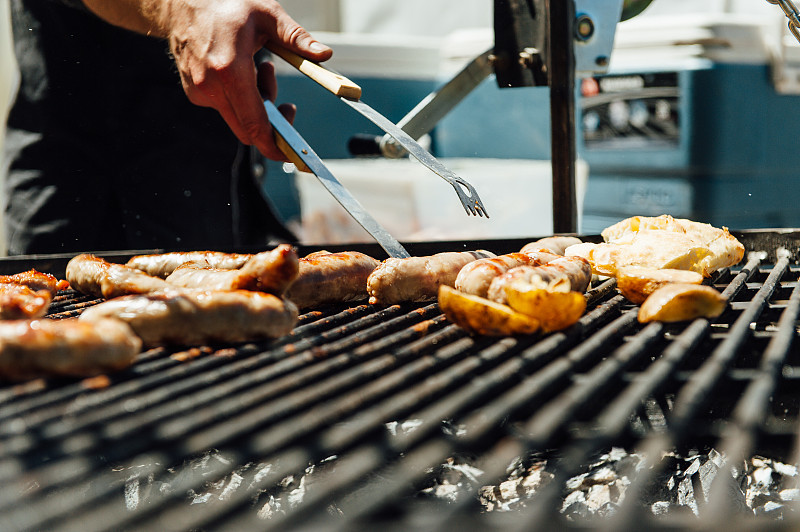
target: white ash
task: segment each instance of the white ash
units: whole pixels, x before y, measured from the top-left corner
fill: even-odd
[[[467,495],[458,488],[475,490],[482,509],[487,512],[510,512],[524,507],[540,488],[553,479],[546,458],[524,461],[518,458],[507,469],[508,477],[496,484],[480,485],[480,476],[473,467],[468,476],[463,468],[471,465],[467,459],[451,459],[441,467],[430,471],[429,484],[423,491],[424,495],[451,502]],[[644,493],[638,494],[641,504],[655,516],[699,514],[708,498],[712,483],[725,465],[725,457],[713,448],[702,453],[695,451],[686,456],[670,453],[663,456],[662,471]],[[627,490],[644,464],[641,456],[614,447],[586,467],[584,471],[566,481],[560,512],[569,519],[579,521],[612,516],[625,498]],[[800,488],[796,487],[798,479],[798,467],[755,455],[750,459],[727,470],[731,472],[724,486],[733,511],[748,515],[760,515],[781,520],[794,511],[793,501],[800,500]]]
[[[655,516],[700,514],[719,471],[730,471],[725,487],[734,511],[775,519],[784,519],[795,514],[795,507],[800,499],[800,479],[797,466],[760,456],[754,456],[735,467],[725,467],[725,457],[711,448],[702,452],[695,451],[686,456],[670,453],[663,455],[660,472],[649,487],[637,495],[639,502]],[[301,507],[309,489],[336,471],[337,457],[333,456],[307,468],[299,474],[286,476],[269,488],[264,488],[264,480],[275,468],[270,463],[252,463],[230,470],[230,460],[216,451],[211,451],[163,474],[153,475],[154,465],[118,469],[125,505],[130,511],[147,504],[157,497],[171,494],[188,479],[197,486],[197,474],[203,479],[202,488],[186,491],[188,504],[220,504],[242,491],[250,498],[256,515],[265,519]],[[477,458],[470,456],[455,456],[426,472],[426,480],[419,485],[418,497],[450,503],[469,497],[476,498],[484,512],[513,512],[525,507],[541,488],[553,481],[553,457],[538,455],[514,460],[507,468],[505,478],[494,484],[487,484]],[[567,519],[579,521],[612,516],[624,501],[631,483],[644,465],[641,457],[620,448],[613,448],[584,467],[582,472],[566,480],[560,511]],[[419,426],[413,421],[386,425],[387,432],[395,434],[413,431]],[[221,464],[230,472],[220,478],[217,473]],[[342,511],[333,505],[328,510],[333,516]],[[457,432],[457,427],[443,427],[443,430]],[[351,496],[358,497],[359,488],[355,488]]]
[[[217,477],[215,465],[221,464],[228,465],[230,460],[217,451],[210,451],[184,463],[181,467],[169,468],[163,475],[154,475],[151,467],[144,466],[119,469],[115,471],[127,475],[123,483],[123,494],[126,509],[131,510],[153,501],[155,497],[173,494],[176,488],[189,478],[193,480],[192,484],[197,483],[197,478],[204,479],[201,489],[187,489],[186,496],[189,505],[202,505],[223,503],[243,490],[249,495],[259,517],[266,518],[285,512],[302,504],[310,485],[328,474],[326,464],[334,464],[336,457],[332,456],[315,465],[308,466],[302,474],[286,476],[269,489],[263,489],[263,482],[273,469],[273,465],[266,463],[249,463],[234,470],[221,478]]]
[[[406,420],[401,422],[393,421],[385,424],[386,427],[391,436],[396,436],[399,434],[407,434],[412,432],[422,424],[423,420],[413,419],[411,420]]]

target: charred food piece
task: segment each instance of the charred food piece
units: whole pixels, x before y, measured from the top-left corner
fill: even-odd
[[[714,318],[720,315],[726,307],[727,301],[719,292],[710,286],[678,283],[663,286],[654,291],[644,302],[641,306],[638,313],[638,320],[643,323],[654,321],[673,322],[689,320],[699,318]]]
[[[628,300],[636,304],[641,304],[657,289],[668,284],[677,283],[700,285],[704,281],[701,273],[686,270],[666,269],[659,269],[629,266],[618,269],[616,277],[618,289]]]
[[[38,318],[44,316],[47,312],[52,299],[51,293],[47,290],[34,290],[24,285],[9,283],[0,283],[0,319],[27,319]]]
[[[458,291],[486,298],[490,287],[493,280],[513,268],[525,265],[532,265],[537,266],[542,264],[542,258],[538,255],[533,255],[525,253],[512,253],[489,258],[479,259],[464,266],[458,274],[454,286]]]
[[[0,275],[0,283],[6,284],[6,283],[26,286],[35,291],[45,290],[49,292],[51,296],[55,296],[57,292],[68,289],[70,286],[66,280],[60,280],[51,274],[40,272],[34,269],[11,275]]]
[[[55,320],[42,319],[38,320],[14,320],[0,323],[0,378],[17,380],[49,376],[70,376],[85,377],[123,369],[132,364],[141,349],[142,343],[127,324],[117,320],[107,319],[85,322],[74,319]]]
[[[526,265],[511,269],[492,281],[487,295],[488,299],[507,305],[508,299],[505,288],[516,281],[531,282],[535,277],[547,284],[562,277],[566,279],[569,290],[581,293],[585,292],[591,282],[592,272],[588,261],[580,257],[561,257],[540,266]]]

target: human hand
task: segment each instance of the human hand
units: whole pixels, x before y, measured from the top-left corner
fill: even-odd
[[[318,63],[331,57],[332,50],[318,42],[288,15],[275,0],[172,0],[167,2],[164,24],[172,53],[179,71],[183,87],[190,101],[197,105],[216,109],[242,143],[255,146],[264,156],[276,160],[286,160],[285,155],[276,147],[263,101],[266,97],[275,102],[277,87],[273,65],[268,62],[255,66],[253,56],[270,41]],[[291,123],[295,115],[295,107],[289,103],[278,107]]]

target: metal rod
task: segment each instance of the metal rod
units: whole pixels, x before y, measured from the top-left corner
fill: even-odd
[[[553,195],[553,233],[577,233],[577,206],[575,184],[575,161],[576,157],[575,136],[575,62],[573,46],[573,29],[575,14],[574,1],[547,0],[547,10],[549,43],[547,47],[550,94],[551,130],[552,191]]]

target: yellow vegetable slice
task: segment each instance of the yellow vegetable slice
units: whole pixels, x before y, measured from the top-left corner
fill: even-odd
[[[583,314],[586,308],[586,300],[582,293],[569,290],[569,284],[555,284],[545,287],[538,283],[516,282],[506,288],[509,306],[514,310],[538,320],[542,331],[549,332],[560,330],[573,325]]]
[[[663,286],[652,293],[644,302],[639,309],[638,320],[643,323],[654,321],[672,322],[689,320],[697,318],[713,318],[719,316],[725,309],[727,301],[718,291],[709,286],[680,283],[675,283]]]
[[[481,297],[464,293],[446,285],[439,287],[438,302],[441,310],[450,321],[472,333],[490,336],[504,336],[520,334],[531,334],[536,332],[540,329],[538,320],[515,311],[509,307]]]
[[[699,285],[703,282],[703,275],[694,271],[670,269],[661,269],[630,266],[621,268],[617,272],[617,288],[628,300],[636,304],[640,304],[657,289],[671,283],[681,283]]]

